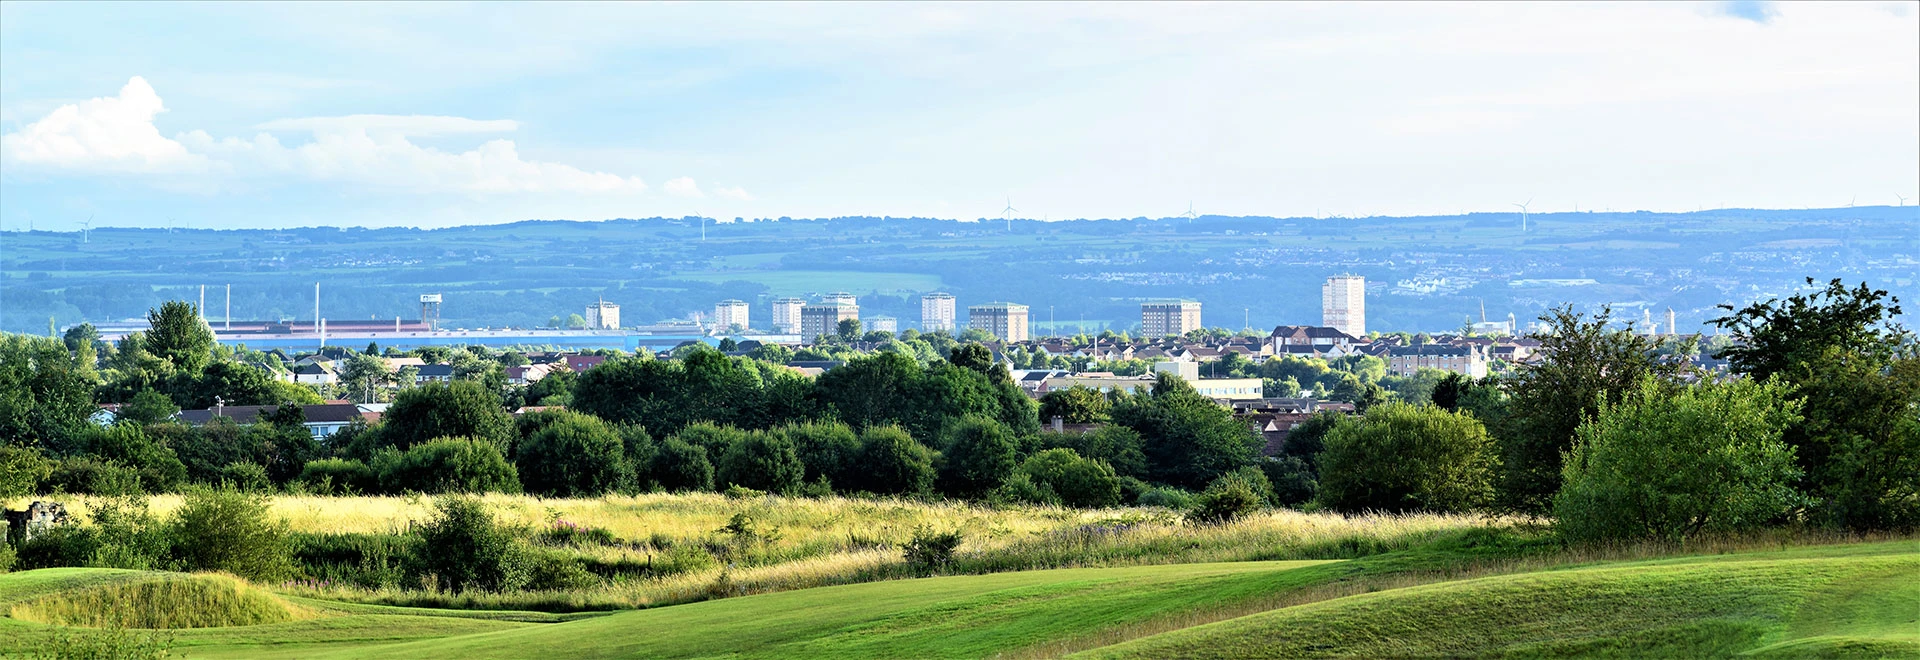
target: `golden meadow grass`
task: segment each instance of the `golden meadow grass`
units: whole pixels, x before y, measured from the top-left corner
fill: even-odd
[[[1151,508],[1081,510],[1046,507],[996,507],[972,503],[885,499],[759,497],[736,499],[710,493],[558,499],[496,494],[483,497],[502,521],[544,530],[552,519],[604,529],[632,544],[628,547],[590,547],[575,551],[600,561],[664,559],[670,548],[690,544],[711,547],[731,541],[721,530],[735,514],[747,513],[771,536],[731,566],[718,565],[660,577],[615,579],[597,587],[572,591],[448,595],[396,590],[370,590],[339,586],[290,588],[303,594],[368,602],[498,608],[597,609],[652,606],[710,598],[893,578],[908,574],[900,550],[920,528],[963,533],[951,572],[976,573],[1045,568],[1302,558],[1335,558],[1408,547],[1442,533],[1488,524],[1489,518],[1469,515],[1344,515],[1274,510],[1226,526],[1187,525],[1176,512]],[[273,496],[272,512],[287,519],[293,531],[319,533],[400,533],[432,516],[432,497]],[[154,495],[148,502],[155,515],[166,515],[182,503],[178,495]],[[77,496],[67,499],[70,510],[84,514],[91,499]]]
[[[113,583],[53,594],[12,605],[7,615],[14,619],[63,626],[169,629],[259,625],[319,617],[322,613],[285,601],[238,578],[222,574],[201,573]]]

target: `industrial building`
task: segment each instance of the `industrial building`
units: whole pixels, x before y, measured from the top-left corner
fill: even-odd
[[[950,294],[941,292],[925,294],[921,301],[921,331],[926,332],[935,332],[942,331],[951,332],[955,329],[957,318],[955,297]]]
[[[1333,327],[1355,338],[1365,337],[1365,278],[1357,275],[1336,275],[1328,278],[1323,286],[1323,326]]]
[[[1201,303],[1185,299],[1144,302],[1141,307],[1142,338],[1155,339],[1168,336],[1179,336],[1203,327],[1201,323]]]
[[[1014,303],[996,302],[968,307],[968,328],[986,332],[1006,342],[1023,341],[1029,340],[1029,314],[1027,305]]]

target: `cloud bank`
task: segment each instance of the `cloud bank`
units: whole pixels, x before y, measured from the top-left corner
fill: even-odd
[[[513,121],[440,116],[360,115],[282,119],[257,125],[262,132],[250,138],[218,138],[198,129],[166,138],[153,122],[166,107],[145,79],[135,76],[116,95],[64,106],[15,132],[0,137],[0,158],[17,167],[68,173],[136,173],[156,175],[210,175],[235,181],[280,176],[415,192],[506,193],[639,193],[649,189],[641,178],[587,170],[564,164],[524,159],[512,140],[493,139],[465,152],[447,152],[413,143],[409,138],[514,131],[519,126]],[[690,178],[669,182],[668,193],[701,196]],[[289,146],[270,132],[304,133],[309,141]]]

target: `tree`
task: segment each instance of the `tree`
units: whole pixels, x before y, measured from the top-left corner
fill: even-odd
[[[737,486],[775,493],[792,493],[797,491],[802,483],[805,469],[790,439],[778,431],[760,431],[749,434],[744,440],[735,443],[722,454],[715,468],[716,484],[722,487]]]
[[[520,442],[515,459],[522,486],[529,493],[555,497],[592,497],[627,487],[634,477],[627,459],[625,443],[619,433],[598,418],[563,410],[549,423]]]
[[[1084,458],[1070,449],[1059,448],[1041,451],[1029,457],[1015,469],[1014,474],[1023,475],[1036,485],[1057,495],[1063,505],[1082,508],[1115,506],[1120,500],[1118,480],[1112,468],[1104,463]]]
[[[1555,496],[1556,526],[1571,539],[1588,540],[1656,538],[1670,541],[1702,532],[1735,531],[1757,527],[1785,513],[1797,499],[1791,484],[1798,474],[1793,449],[1780,440],[1783,430],[1798,420],[1798,403],[1789,399],[1789,387],[1777,381],[1761,383],[1746,379],[1676,388],[1646,377],[1622,403],[1602,403],[1595,418],[1581,425],[1564,469],[1563,489]]]
[[[660,444],[658,451],[644,470],[645,477],[660,488],[670,492],[680,492],[706,490],[712,487],[714,470],[707,451],[704,447],[691,444],[678,437],[671,437]]]
[[[862,331],[862,327],[861,322],[857,319],[841,319],[836,326],[837,335],[840,340],[844,342],[852,342],[860,338]]]
[[[1102,423],[1108,421],[1111,404],[1101,392],[1092,388],[1083,386],[1075,386],[1067,388],[1049,391],[1039,399],[1039,416],[1044,426],[1056,417],[1061,417],[1064,423],[1081,424]]]
[[[1117,425],[1106,425],[1089,432],[1081,433],[1043,434],[1041,443],[1047,448],[1061,448],[1073,450],[1077,454],[1088,459],[1106,462],[1117,475],[1138,478],[1148,477],[1146,458],[1143,451],[1144,441],[1141,435],[1132,429]]]
[[[360,403],[377,403],[388,386],[393,382],[394,376],[386,360],[372,353],[351,356],[340,373],[341,387],[348,399]]]
[[[978,342],[968,342],[955,347],[949,354],[948,362],[954,366],[968,369],[983,374],[991,380],[1001,381],[1010,380],[1010,374],[997,366],[990,350],[984,345]]]
[[[579,314],[575,313],[568,316],[566,320],[566,327],[570,329],[583,329],[588,328],[589,324],[585,318]]]
[[[1337,411],[1323,410],[1312,415],[1295,426],[1288,432],[1280,455],[1296,458],[1302,461],[1313,475],[1318,476],[1320,454],[1325,450],[1325,436],[1347,416]]]
[[[173,542],[172,553],[183,570],[220,571],[263,582],[281,579],[294,573],[287,520],[271,515],[269,498],[260,494],[245,493],[230,489],[194,489],[187,494],[180,509],[174,513],[167,535]]]
[[[932,463],[932,452],[898,427],[892,426],[871,427],[861,434],[861,456],[859,476],[848,487],[880,494],[913,494],[927,491],[932,487],[935,475]]]
[[[479,384],[470,382],[430,383],[401,392],[383,417],[382,440],[399,449],[405,450],[419,443],[442,437],[466,437],[491,444],[501,452],[508,450],[515,438],[513,422],[496,397]]]
[[[490,442],[461,437],[445,437],[414,445],[403,452],[389,447],[376,455],[370,467],[378,474],[381,487],[389,493],[416,492],[429,494],[456,493],[521,492],[520,483],[514,466],[505,459],[497,445]]]
[[[143,425],[158,423],[172,419],[180,410],[171,399],[151,388],[141,390],[126,404],[120,407],[117,418]]]
[[[87,420],[97,409],[93,397],[95,383],[78,366],[62,341],[54,339],[7,334],[0,336],[0,442],[63,451],[71,444],[75,435],[86,431],[90,424]]]
[[[211,361],[214,335],[201,318],[199,312],[192,304],[182,301],[168,301],[157,310],[150,310],[148,316],[150,327],[145,336],[145,348],[154,355],[171,363],[176,369],[189,374],[196,374]]]
[[[53,464],[44,458],[38,448],[15,446],[0,444],[0,501],[6,501],[33,493],[37,484],[52,472]]]
[[[1204,524],[1224,524],[1233,522],[1257,512],[1264,506],[1266,498],[1260,485],[1253,478],[1258,472],[1249,474],[1237,471],[1224,474],[1210,482],[1204,491],[1194,499],[1192,509],[1187,513],[1189,520]]]
[[[1723,305],[1729,315],[1708,322],[1731,331],[1735,341],[1715,354],[1729,361],[1730,371],[1756,379],[1779,378],[1789,387],[1791,396],[1804,400],[1803,418],[1786,429],[1782,439],[1795,450],[1802,476],[1797,485],[1813,498],[1815,518],[1854,529],[1911,529],[1920,524],[1920,413],[1920,356],[1912,333],[1893,321],[1901,312],[1898,299],[1863,283],[1851,290],[1836,278],[1820,291],[1756,303],[1738,310]]]
[[[1201,488],[1221,474],[1251,463],[1265,441],[1246,424],[1233,418],[1231,411],[1200,395],[1182,379],[1171,374],[1161,373],[1149,395],[1132,397],[1114,406],[1112,416],[1115,423],[1134,430],[1144,439],[1144,451],[1151,480],[1187,488]]]
[[[860,477],[860,472],[867,468],[859,463],[862,451],[861,442],[852,429],[840,422],[806,422],[783,426],[775,429],[793,443],[796,452],[805,467],[804,482],[814,483],[824,478],[830,483],[843,489],[850,489]]]
[[[739,350],[738,343],[731,337],[726,337],[721,339],[717,348],[721,353],[732,353]]]
[[[61,336],[69,351],[79,351],[84,347],[90,349],[97,343],[101,342],[101,336],[95,326],[85,322],[71,327]]]
[[[1004,426],[991,419],[976,415],[970,415],[958,421],[947,432],[940,464],[940,478],[942,490],[952,495],[972,497],[982,496],[1000,485],[1012,472],[1016,464],[1016,447],[1012,436]]]
[[[421,550],[418,570],[434,577],[434,584],[439,588],[456,593],[472,590],[505,591],[526,581],[527,563],[512,531],[495,521],[483,502],[469,497],[445,497],[435,501],[435,515],[420,529]]]
[[[1521,364],[1513,376],[1502,381],[1510,395],[1512,431],[1500,437],[1503,469],[1499,486],[1503,507],[1524,513],[1545,514],[1551,505],[1551,498],[1560,486],[1562,456],[1571,446],[1577,425],[1594,414],[1601,400],[1616,403],[1646,375],[1674,382],[1691,369],[1684,361],[1661,357],[1657,339],[1611,328],[1611,310],[1604,308],[1590,319],[1567,306],[1552,310],[1540,318],[1549,324],[1550,331],[1531,335],[1541,342],[1542,360]]]
[[[171,397],[183,409],[202,409],[214,407],[217,399],[225,405],[270,405],[283,402],[285,391],[270,373],[257,367],[232,361],[216,361],[197,371],[177,371],[167,386]]]
[[[1470,378],[1458,373],[1449,373],[1435,383],[1430,396],[1430,400],[1434,405],[1451,412],[1458,410],[1460,400],[1471,382]]]
[[[187,467],[169,447],[150,438],[138,424],[123,423],[103,428],[93,429],[86,439],[83,451],[92,456],[133,470],[140,476],[140,487],[150,493],[164,493],[172,490],[187,478]]]
[[[1498,462],[1494,445],[1477,419],[1428,406],[1391,403],[1376,407],[1362,417],[1344,420],[1329,431],[1320,460],[1319,499],[1324,506],[1340,512],[1395,511],[1464,512],[1487,505],[1493,495],[1493,478]]]

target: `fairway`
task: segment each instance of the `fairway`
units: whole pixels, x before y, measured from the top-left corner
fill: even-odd
[[[1053,657],[1079,650],[1091,658],[1394,657],[1920,657],[1920,558],[1920,543],[1904,540],[1639,560],[1539,566],[1451,579],[1434,570],[1445,549],[1403,551],[1359,560],[1243,562],[1046,570],[896,580],[796,590],[601,615],[558,615],[524,612],[469,612],[348,604],[285,596],[288,604],[313,611],[313,618],[272,624],[172,630],[176,649],[196,658],[445,658],[459,660],[540,657],[930,658]],[[0,606],[142,580],[177,579],[178,574],[97,569],[50,569],[0,575]],[[0,656],[29,653],[57,628],[11,618],[0,619]],[[1402,586],[1365,580],[1400,574]]]

